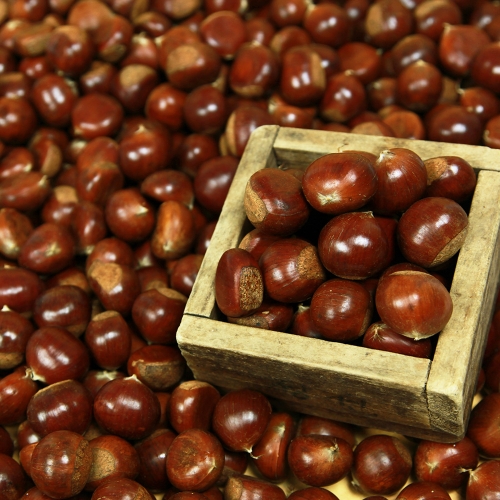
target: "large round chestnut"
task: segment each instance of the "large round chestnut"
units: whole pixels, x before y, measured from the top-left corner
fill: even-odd
[[[172,391],[169,406],[169,421],[171,426],[179,433],[192,428],[196,428],[206,430],[210,429],[213,411],[221,396],[218,390],[213,386],[206,382],[195,380],[189,380],[181,383]]]
[[[184,295],[171,288],[163,287],[156,289],[155,288],[141,292],[134,301],[132,307],[132,318],[135,325],[144,339],[149,342],[157,344],[171,344],[175,342],[175,336],[177,329],[180,324],[187,300]]]
[[[82,491],[89,477],[92,464],[92,452],[88,442],[82,435],[66,430],[60,430],[51,433],[44,437],[35,447],[32,454],[30,472],[35,485],[45,494],[52,498],[63,499],[76,495]]]
[[[326,277],[325,271],[321,263],[315,246],[299,238],[290,238],[288,239],[281,239],[270,245],[261,256],[259,263],[264,280],[264,284],[267,295],[274,300],[287,303],[302,302],[310,298],[319,285],[325,281]]]
[[[352,472],[354,482],[363,492],[375,495],[389,495],[395,493],[405,484],[409,477],[412,469],[412,456],[405,444],[398,438],[388,435],[376,434],[365,438],[355,447]]]
[[[355,340],[363,334],[371,321],[372,315],[372,310],[369,292],[360,284],[354,281],[339,279],[331,279],[320,285],[312,297],[310,308],[311,319],[315,329],[327,339],[337,341],[348,341]]]
[[[217,266],[215,277],[215,294],[217,304],[222,313],[230,317],[238,317],[248,315],[257,310],[262,303],[264,290],[263,278],[257,261],[248,251],[239,248],[226,250],[222,255]]]
[[[213,434],[204,430],[192,428],[183,432],[174,439],[168,450],[166,461],[167,476],[172,485],[182,490],[201,492],[215,485],[222,472],[224,464],[224,451],[220,442]]]
[[[27,410],[27,419],[34,431],[43,437],[57,430],[67,430],[81,434],[85,432],[91,423],[93,399],[90,393],[82,383],[75,380],[66,380],[49,385],[39,390],[30,400]]]
[[[320,259],[325,268],[336,276],[341,278],[359,280],[368,278],[380,272],[386,264],[389,251],[389,243],[385,233],[371,212],[351,212],[339,215],[330,220],[321,230],[318,241],[318,251]]]
[[[320,212],[335,215],[357,210],[367,203],[374,195],[377,189],[377,177],[373,165],[366,156],[353,152],[342,152],[324,155],[314,161],[307,167],[302,180],[302,185],[305,197],[311,206]]]
[[[300,181],[288,172],[278,169],[267,168],[258,171],[251,176],[246,186],[244,198],[245,211],[251,223],[257,228],[264,232],[280,236],[287,236],[293,234],[305,224],[309,216],[309,207],[303,194]]]
[[[456,202],[447,198],[439,197],[429,197],[419,200],[409,207],[399,220],[397,231],[397,236],[400,250],[406,259],[411,262],[426,268],[435,267],[447,261],[459,251],[463,244],[467,235],[468,223],[468,216],[462,207]]]
[[[330,485],[339,481],[347,475],[350,470],[353,463],[353,453],[352,448],[347,442],[342,439],[329,436],[315,435],[309,435],[307,436],[299,436],[293,439],[290,444],[288,450],[288,463],[293,474],[301,481],[309,486],[321,487]]]
[[[416,476],[419,481],[429,481],[440,485],[448,490],[458,489],[466,483],[470,471],[474,470],[477,466],[479,461],[479,454],[476,446],[470,438],[466,437],[455,443],[442,443],[425,440],[421,440],[418,445],[414,455],[414,471]]]
[[[398,333],[416,339],[427,338],[441,331],[449,321],[453,310],[453,304],[450,294],[443,284],[435,277],[428,273],[417,271],[398,271],[383,277],[379,282],[375,296],[375,304],[382,321]]]
[[[458,156],[439,156],[423,161],[427,171],[427,187],[425,193],[426,196],[448,198],[460,203],[470,199],[474,191],[477,181],[476,174],[469,162]]]
[[[136,440],[144,438],[151,434],[160,420],[160,402],[154,393],[134,376],[123,379],[116,379],[109,382],[100,389],[94,400],[94,416],[98,424],[109,433],[114,434],[129,440]]]
[[[271,406],[268,400],[262,393],[249,389],[238,389],[230,392],[224,395],[217,403],[215,407],[212,419],[212,429],[226,447],[234,451],[246,451],[250,453],[253,447],[260,439],[264,433],[268,424],[272,410]]]
[[[405,148],[391,148],[381,152],[375,164],[375,168],[378,178],[378,186],[377,191],[369,204],[375,213],[388,214],[402,212],[423,196],[427,185],[427,173],[422,159],[414,152]]]
[[[50,288],[39,295],[34,304],[33,314],[36,324],[40,327],[52,326],[64,328],[76,337],[79,337],[85,330],[90,319],[91,311],[91,304],[87,293],[78,286],[69,284],[56,286]]]
[[[31,369],[35,378],[47,384],[51,384],[68,379],[72,379],[81,380],[85,375],[89,369],[90,361],[88,350],[81,340],[77,339],[65,329],[58,327],[42,327],[34,332],[27,343],[26,352],[26,363]]]

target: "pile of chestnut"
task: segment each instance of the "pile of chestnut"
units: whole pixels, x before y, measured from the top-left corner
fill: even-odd
[[[322,486],[351,476],[364,494],[395,495],[408,478],[416,480],[417,496],[423,480],[446,489],[463,488],[470,469],[467,494],[473,500],[485,486],[498,492],[498,460],[478,465],[469,438],[454,446],[425,444],[442,455],[422,459],[424,444],[390,437],[360,438],[364,431],[323,419],[280,413],[255,391],[221,395],[217,389],[192,377],[176,344],[176,331],[238,163],[252,130],[264,124],[433,140],[500,147],[500,73],[498,69],[500,8],[496,2],[473,0],[0,0],[0,500],[62,498],[128,498],[255,499],[292,498],[334,499]],[[469,436],[482,458],[500,458],[495,432],[500,384],[500,318],[496,312],[490,331],[483,372],[486,395],[472,415]],[[319,211],[310,199],[312,217],[285,246],[316,237],[327,219],[344,217]],[[338,255],[315,267],[315,253],[306,245],[299,264],[313,282],[333,272]],[[377,216],[382,233],[379,259],[389,262],[396,225],[383,206]],[[341,332],[311,331],[307,306],[299,305],[293,333],[330,337],[351,336],[351,326]],[[389,486],[373,484],[372,453],[390,468],[379,477],[399,480]],[[360,280],[371,301],[380,263],[378,259]],[[446,285],[446,270],[440,260],[451,248],[424,258],[432,261],[413,264],[426,268],[438,264]],[[411,328],[410,346],[424,346],[429,332]],[[464,455],[458,479],[447,457]],[[247,287],[246,304],[256,304],[256,289]],[[419,470],[421,462],[433,463],[433,476]],[[365,207],[349,209],[355,214],[377,203],[377,193]],[[267,289],[287,293],[279,284],[266,283]],[[359,263],[366,267],[366,255],[358,249]],[[270,318],[253,316],[253,324],[262,324]],[[422,249],[402,249],[396,252],[422,253]]]
[[[360,151],[334,152],[316,159],[304,170],[262,169],[253,174],[247,182],[244,198],[245,213],[255,228],[245,235],[238,248],[228,249],[221,257],[216,270],[215,289],[217,305],[230,322],[341,342],[354,342],[364,335],[363,346],[429,358],[432,346],[429,338],[440,332],[450,319],[453,307],[447,280],[438,270],[453,271],[452,259],[460,249],[467,235],[468,216],[462,205],[472,197],[476,183],[476,175],[471,165],[462,158],[453,156],[434,157],[425,161],[406,147],[383,150],[379,155]]]

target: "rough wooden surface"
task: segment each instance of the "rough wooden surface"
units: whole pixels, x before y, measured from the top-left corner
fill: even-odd
[[[359,150],[368,151],[378,155],[382,150],[392,148],[410,148],[424,159],[445,155],[459,156],[467,160],[476,170],[481,169],[500,171],[500,150],[490,148],[483,146],[474,146],[458,144],[450,144],[430,141],[401,139],[345,133],[306,130],[287,128],[280,128],[274,143],[274,150],[278,163],[300,165],[306,166],[318,157],[328,153],[349,150]]]
[[[500,151],[482,147],[393,139],[362,135],[300,130],[266,126],[254,133],[242,159],[191,296],[178,335],[179,346],[195,376],[224,388],[251,387],[258,389],[292,409],[383,429],[396,429],[410,436],[453,442],[464,434],[492,310],[499,272],[500,184]],[[249,227],[244,214],[243,195],[247,179],[258,169],[283,165],[306,167],[313,159],[330,152],[357,149],[378,153],[390,147],[408,147],[425,159],[443,155],[461,156],[481,173],[470,214],[470,230],[458,261],[452,288],[455,312],[439,340],[433,362],[352,346],[232,325],[217,320],[213,282],[218,259],[226,249],[236,246]]]

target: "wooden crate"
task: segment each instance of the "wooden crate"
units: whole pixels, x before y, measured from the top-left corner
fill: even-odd
[[[195,377],[209,382],[225,390],[249,387],[263,392],[282,408],[396,432],[414,437],[450,442],[460,439],[465,433],[496,293],[500,266],[500,152],[483,147],[285,128],[266,126],[254,132],[242,158],[177,334],[178,343]],[[440,334],[433,361],[349,345],[229,324],[218,319],[213,283],[217,264],[223,251],[236,246],[250,228],[243,207],[243,196],[248,177],[263,167],[275,168],[283,164],[306,167],[311,161],[327,153],[353,149],[376,152],[393,147],[408,147],[424,159],[442,155],[456,155],[468,160],[478,173],[478,183],[471,206],[468,236],[460,252],[451,289],[454,311],[449,323]]]

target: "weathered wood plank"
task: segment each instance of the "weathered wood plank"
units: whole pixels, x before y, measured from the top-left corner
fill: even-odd
[[[336,406],[341,412],[362,415],[372,423],[390,421],[403,424],[409,420],[423,427],[431,427],[423,392],[431,362],[426,359],[414,358],[343,344],[244,327],[186,315],[178,332],[178,342],[194,375],[210,382],[228,387],[238,384],[257,387],[270,396],[285,401],[301,403],[304,408]]]
[[[281,128],[278,133],[274,144],[274,150],[278,163],[305,166],[320,156],[330,153],[348,150],[359,150],[368,151],[378,155],[382,150],[399,147],[411,149],[424,159],[445,155],[460,156],[467,160],[476,169],[482,169],[500,171],[500,150],[490,148],[483,146],[474,146],[459,144],[452,144],[430,141],[400,139],[347,133],[305,130],[288,128]]]

